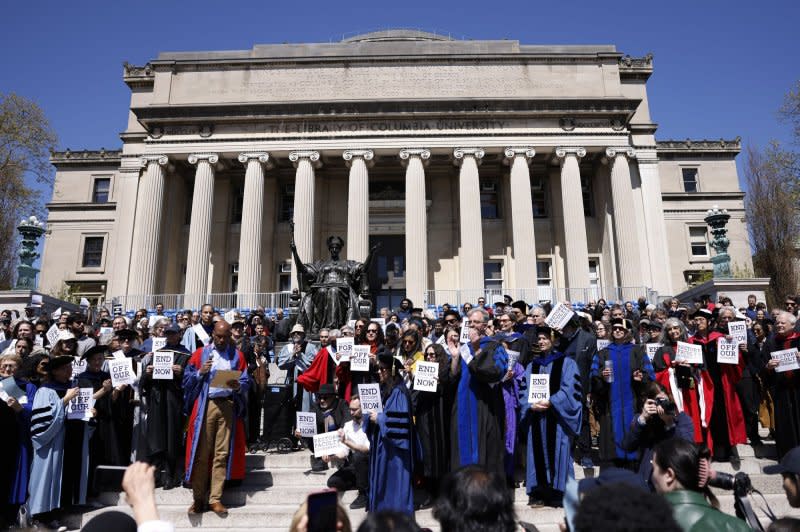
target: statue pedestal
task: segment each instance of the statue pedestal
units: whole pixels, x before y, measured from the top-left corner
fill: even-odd
[[[717,302],[720,295],[724,295],[730,298],[736,308],[747,307],[747,295],[754,294],[759,302],[765,302],[766,298],[765,293],[769,286],[770,278],[747,278],[743,279],[727,278],[721,278],[711,280],[696,286],[675,296],[681,303],[690,304],[695,299],[705,294],[710,295],[713,302]]]

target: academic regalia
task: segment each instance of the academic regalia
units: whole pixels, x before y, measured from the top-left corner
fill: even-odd
[[[193,329],[194,326],[187,328],[184,333],[181,343],[191,354],[198,349],[211,344],[211,338],[213,331],[213,324],[205,325],[200,323],[201,326],[208,335],[208,344],[204,344]]]
[[[577,362],[561,353],[551,352],[547,357],[534,357],[525,369],[524,378],[525,385],[521,387],[519,395],[520,409],[520,429],[527,443],[526,478],[526,491],[530,495],[536,490],[553,489],[563,493],[569,478],[574,478],[573,463],[571,455],[573,438],[579,433],[581,427],[583,394]],[[550,374],[550,407],[544,412],[534,412],[528,400],[528,388],[532,374]]]
[[[0,427],[4,428],[3,436],[0,440],[0,484],[0,506],[6,503],[14,506],[24,504],[27,499],[29,475],[32,456],[30,433],[31,414],[37,389],[34,385],[21,379],[15,378],[16,385],[25,392],[27,400],[19,413],[14,412],[4,401],[0,401]]]
[[[118,466],[127,464],[127,458],[123,458],[117,446],[118,440],[112,412],[112,391],[110,391],[96,401],[94,407],[96,414],[89,423],[93,426],[93,433],[89,442],[89,486],[93,485],[94,472],[97,465],[102,465]],[[77,386],[84,388],[91,388],[96,392],[101,389],[104,381],[111,378],[109,373],[103,371],[94,372],[87,369],[77,377]]]
[[[421,445],[423,461],[422,466],[422,473],[424,477],[438,481],[450,470],[450,418],[452,397],[446,391],[448,385],[449,373],[448,363],[440,363],[439,372],[439,381],[435,392],[413,390],[411,394],[415,419],[415,424]],[[434,491],[438,486],[430,486]]]
[[[788,451],[800,444],[800,370],[793,370],[782,372],[765,370],[766,378],[774,406],[775,438],[778,459],[782,458]],[[764,367],[771,358],[770,353],[793,348],[800,348],[800,333],[793,331],[783,338],[774,335],[766,341],[762,351],[762,363]]]
[[[117,400],[112,402],[112,417],[117,437],[119,452],[122,461],[122,465],[126,465],[134,461],[138,440],[140,417],[140,408],[141,398],[139,392],[139,381],[140,377],[138,364],[141,360],[144,353],[137,349],[132,349],[124,355],[132,361],[132,366],[135,377],[134,384],[128,386],[118,395]],[[105,365],[104,370],[109,369]]]
[[[198,441],[204,421],[212,372],[211,370],[202,376],[199,371],[215,348],[213,343],[196,350],[192,355],[185,368],[183,379],[184,401],[184,414],[189,416],[187,428],[184,482],[190,483]],[[219,354],[230,360],[232,370],[240,371],[240,389],[233,393],[234,405],[234,428],[231,433],[226,476],[226,480],[239,480],[244,479],[246,443],[244,421],[247,405],[247,394],[250,378],[247,372],[247,365],[244,355],[230,345],[225,353]]]
[[[385,510],[397,511],[408,515],[414,515],[413,486],[413,466],[419,455],[418,441],[414,432],[412,405],[410,394],[404,384],[398,382],[384,400],[383,412],[379,414],[375,423],[365,414],[365,430],[370,440],[368,512]]]
[[[33,452],[33,458],[29,486],[28,508],[32,515],[49,512],[60,507],[61,500],[62,475],[64,460],[64,445],[66,430],[66,410],[62,402],[62,398],[66,389],[62,387],[61,395],[49,384],[44,384],[37,392],[34,398],[31,417],[31,437]]]
[[[331,355],[331,346],[327,346],[320,349],[315,356],[309,368],[297,377],[297,383],[301,385],[307,392],[316,393],[322,384],[333,384],[337,364]]]
[[[655,380],[655,375],[649,357],[634,349],[634,344],[626,343],[612,343],[597,354],[593,362],[591,372],[593,397],[600,426],[599,441],[600,459],[606,461],[633,461],[637,459],[636,453],[626,452],[622,446],[622,441],[630,420],[636,412],[636,402],[641,386],[649,380]],[[608,383],[603,379],[602,372],[608,359],[613,361],[613,369],[614,383]],[[643,375],[641,383],[633,381],[633,372],[639,369]]]
[[[718,364],[717,359],[717,339],[726,336],[718,331],[712,331],[705,337],[695,336],[689,339],[690,343],[702,346],[704,364],[713,386],[713,392],[711,397],[706,396],[706,406],[710,411],[709,434],[708,438],[709,446],[713,456],[723,459],[728,459],[734,445],[747,443],[743,414],[736,390],[736,384],[740,381],[745,362],[743,357],[739,353],[739,364]]]
[[[454,470],[466,465],[479,464],[499,474],[504,473],[504,447],[501,443],[504,439],[504,416],[505,410],[501,386],[497,386],[507,371],[508,358],[505,349],[498,343],[487,337],[482,337],[479,343],[480,354],[477,354],[471,343],[465,344],[473,357],[468,365],[461,357],[460,364],[460,373],[454,380],[453,386],[455,394],[451,418],[451,468]]]
[[[502,382],[502,389],[505,413],[505,452],[504,459],[505,473],[509,479],[513,479],[515,466],[514,459],[517,436],[517,428],[520,409],[519,390],[524,387],[525,379],[525,368],[517,361],[513,367],[514,369],[513,374],[509,379]]]

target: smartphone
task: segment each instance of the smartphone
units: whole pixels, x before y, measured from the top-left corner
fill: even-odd
[[[309,494],[307,500],[308,532],[330,532],[337,530],[337,513],[338,497],[336,489],[331,489]]]

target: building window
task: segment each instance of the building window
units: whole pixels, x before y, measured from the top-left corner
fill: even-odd
[[[594,216],[593,201],[593,188],[591,179],[587,176],[581,176],[581,185],[584,214],[585,217],[590,217]]]
[[[484,288],[487,290],[500,290],[503,286],[502,263],[493,261],[484,263]]]
[[[689,227],[689,236],[691,252],[691,257],[706,257],[709,255],[707,235],[707,230],[705,226]]]
[[[288,184],[284,184],[281,190],[279,217],[279,222],[289,222],[293,221],[294,197],[294,183],[290,183]]]
[[[291,292],[291,263],[288,261],[278,264],[278,282],[277,284],[279,292]]]
[[[683,186],[684,192],[691,193],[698,192],[698,168],[682,168],[682,176]]]
[[[243,204],[243,191],[241,187],[235,187],[232,192],[231,196],[232,200],[231,213],[231,224],[240,224],[242,220]]]
[[[110,198],[110,188],[111,178],[95,178],[93,184],[92,203],[107,203]]]
[[[239,263],[237,262],[230,265],[229,282],[230,288],[230,292],[238,292],[238,281]]]
[[[589,270],[589,286],[591,299],[599,299],[601,296],[601,280],[599,259],[595,258],[590,258],[588,262]]]
[[[87,268],[96,268],[102,266],[102,261],[104,238],[103,236],[93,236],[91,237],[85,237],[84,244],[82,262],[82,267]]]
[[[531,190],[533,210],[533,218],[545,218],[548,216],[547,187],[546,185],[547,181],[544,176],[531,176]]]
[[[484,219],[495,219],[499,218],[497,181],[493,179],[484,179],[480,181],[480,199],[481,217]]]
[[[537,272],[537,283],[538,301],[548,301],[553,299],[552,290],[553,286],[552,267],[552,262],[549,260],[537,260],[536,264]]]

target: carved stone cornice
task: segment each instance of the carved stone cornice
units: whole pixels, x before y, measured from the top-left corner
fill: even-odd
[[[323,164],[320,158],[320,154],[318,151],[310,150],[301,150],[295,151],[289,153],[289,159],[293,164],[295,168],[298,166],[298,162],[302,159],[307,159],[310,161],[314,168],[319,168]]]
[[[454,162],[455,165],[458,166],[463,162],[464,158],[468,157],[472,157],[476,160],[476,164],[480,166],[481,161],[485,154],[485,151],[481,148],[455,148],[453,152]]]
[[[143,66],[138,66],[132,65],[127,62],[123,62],[123,80],[131,88],[135,87],[152,86],[155,78],[154,70],[151,64],[148,63]]]
[[[213,166],[219,162],[219,158],[218,154],[210,153],[196,153],[188,155],[188,160],[189,164],[195,165],[199,162],[204,160]]]
[[[238,161],[246,166],[251,160],[256,160],[267,168],[271,168],[272,164],[270,161],[270,155],[266,152],[245,152],[238,155]]]
[[[739,153],[741,150],[741,137],[737,136],[735,139],[729,140],[724,139],[714,140],[694,140],[690,139],[682,140],[673,140],[657,141],[657,148],[658,152],[710,152]]]
[[[504,156],[503,163],[508,165],[517,157],[523,157],[528,165],[530,165],[536,153],[534,147],[507,147],[504,151]]]
[[[642,57],[633,57],[626,55],[620,58],[618,64],[621,77],[647,80],[653,72],[653,54],[649,53]]]
[[[344,151],[342,155],[343,158],[347,167],[350,167],[354,158],[360,158],[364,159],[365,163],[371,166],[374,162],[374,154],[373,150],[367,149],[350,149]]]
[[[400,150],[398,155],[401,160],[401,164],[405,166],[412,157],[417,157],[421,159],[424,165],[426,165],[431,157],[431,153],[428,149],[420,148],[415,149],[413,148],[405,148]]]
[[[99,150],[83,150],[74,152],[68,149],[64,151],[55,151],[50,153],[50,163],[56,166],[64,164],[93,164],[100,163],[107,164],[120,163],[122,152],[121,150],[106,150],[102,148]]]
[[[607,147],[605,151],[606,157],[613,160],[617,155],[622,156],[626,156],[631,159],[636,157],[636,151],[632,147],[628,146],[624,146],[620,147]]]
[[[152,162],[156,163],[160,166],[165,166],[168,162],[168,156],[161,154],[147,154],[140,157],[139,162],[141,168],[145,168]]]

